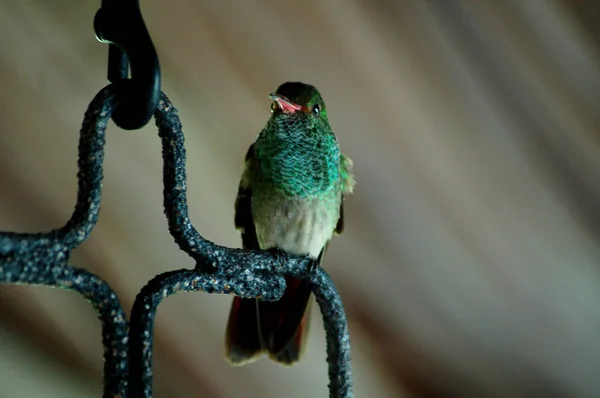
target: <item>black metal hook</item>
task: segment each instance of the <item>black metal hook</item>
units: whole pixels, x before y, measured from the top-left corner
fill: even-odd
[[[112,116],[113,121],[120,127],[127,130],[134,130],[144,127],[154,114],[159,100],[161,90],[160,83],[160,68],[157,54],[142,17],[139,5],[139,0],[102,0],[101,7],[96,14],[94,21],[94,28],[97,39],[102,42],[109,43],[108,72],[108,80],[114,84],[117,92],[117,105]],[[131,68],[131,79],[127,78]]]

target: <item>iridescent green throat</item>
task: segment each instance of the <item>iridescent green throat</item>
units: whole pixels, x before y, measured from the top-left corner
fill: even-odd
[[[256,158],[259,171],[258,179],[264,184],[286,196],[295,197],[303,197],[318,196],[339,188],[340,180],[340,151],[334,135],[329,126],[312,126],[306,129],[306,125],[299,129],[288,122],[285,126],[280,122],[269,123],[259,136],[255,144]]]

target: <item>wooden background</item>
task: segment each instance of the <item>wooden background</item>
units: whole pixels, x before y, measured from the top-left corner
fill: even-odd
[[[270,115],[268,94],[284,81],[299,80],[315,84],[323,94],[343,150],[354,159],[357,180],[356,193],[347,201],[346,232],[332,243],[325,264],[345,299],[350,324],[356,397],[597,397],[600,386],[600,177],[598,96],[600,92],[600,3],[592,0],[327,0],[285,1],[143,0],[140,5],[160,56],[164,90],[179,109],[187,137],[190,217],[203,235],[220,244],[239,247],[241,239],[233,227],[233,204],[245,152]],[[78,131],[88,102],[105,85],[107,46],[95,41],[92,22],[100,0],[0,0],[0,230],[42,231],[63,225],[75,204]],[[162,208],[160,143],[152,123],[140,131],[123,132],[111,124],[107,139],[101,218],[90,239],[73,254],[73,264],[95,272],[112,284],[128,311],[137,292],[155,274],[194,265],[169,236]],[[327,397],[324,333],[317,308],[305,361],[288,370],[264,360],[243,368],[232,368],[222,359],[224,331],[231,297],[184,293],[161,304],[156,322],[155,397]],[[100,327],[90,306],[73,293],[37,287],[0,286],[0,397],[100,397],[102,369]]]

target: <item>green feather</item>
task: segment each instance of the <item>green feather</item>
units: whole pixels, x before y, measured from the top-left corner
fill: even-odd
[[[316,89],[312,86],[300,83],[286,83],[276,91],[295,103],[304,106],[307,111],[298,111],[292,114],[281,112],[274,112],[255,143],[256,159],[259,179],[256,183],[280,192],[287,196],[302,198],[324,195],[331,191],[339,192],[342,188],[343,180],[349,176],[342,176],[341,160],[342,156],[334,133],[329,123],[323,99]],[[319,104],[322,110],[317,116],[309,111],[314,104]]]

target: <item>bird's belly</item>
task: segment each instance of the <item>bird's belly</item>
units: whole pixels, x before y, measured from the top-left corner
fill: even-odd
[[[313,258],[317,258],[323,248],[332,236],[339,217],[339,207],[332,206],[331,202],[326,201],[323,203],[318,200],[303,199],[305,200],[290,200],[273,203],[266,203],[262,206],[253,206],[254,220],[259,245],[263,250],[276,247],[290,253],[301,255],[307,255]]]

